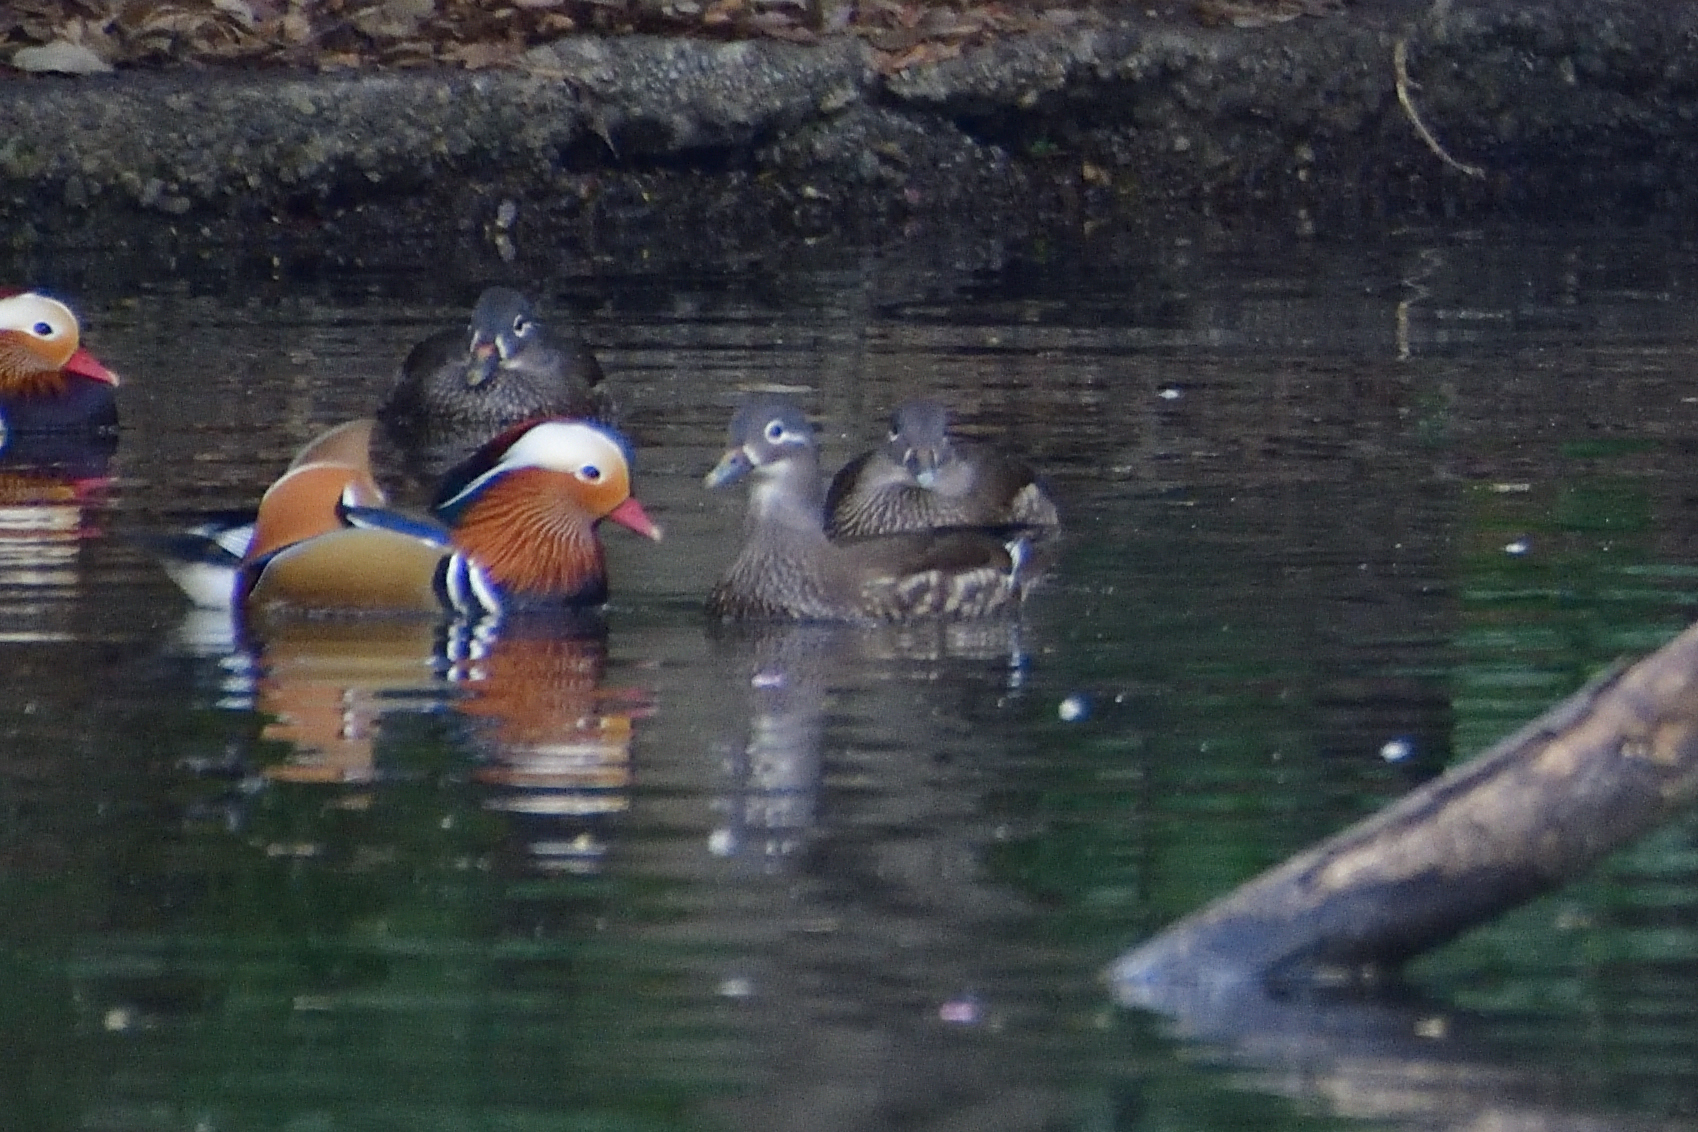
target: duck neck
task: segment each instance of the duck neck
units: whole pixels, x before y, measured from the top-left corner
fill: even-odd
[[[825,543],[822,496],[817,455],[809,453],[788,458],[756,469],[749,497],[748,522],[750,534],[781,534],[789,540]]]

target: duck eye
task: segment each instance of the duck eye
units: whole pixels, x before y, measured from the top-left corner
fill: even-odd
[[[769,422],[764,431],[768,441],[776,443],[783,440],[787,434],[784,425],[779,419]]]
[[[46,338],[50,337],[55,333],[55,329],[51,323],[44,321],[36,323],[31,329],[33,333],[39,337]]]
[[[528,332],[531,326],[531,322],[523,315],[517,315],[513,322],[513,331],[516,335],[523,336]]]
[[[597,467],[593,465],[586,465],[579,470],[579,477],[589,483],[599,483],[603,477],[602,471]]]

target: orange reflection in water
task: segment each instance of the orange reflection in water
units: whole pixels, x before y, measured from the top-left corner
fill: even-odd
[[[372,781],[377,773],[374,746],[384,711],[393,711],[401,694],[442,694],[438,649],[439,627],[427,621],[399,620],[293,621],[268,629],[260,650],[262,674],[256,684],[258,710],[272,717],[262,733],[264,738],[288,743],[294,749],[286,760],[266,767],[266,777],[283,782],[347,783]]]
[[[553,871],[589,871],[606,851],[598,820],[626,811],[633,777],[631,746],[634,719],[646,712],[646,697],[630,690],[605,688],[602,683],[606,660],[605,636],[597,633],[578,636],[519,634],[497,639],[486,652],[455,664],[450,674],[469,692],[456,708],[476,723],[481,757],[473,778],[492,789],[485,806],[524,819],[527,853],[534,865]]]
[[[63,602],[79,589],[81,574],[79,560],[84,542],[99,533],[90,523],[86,511],[99,504],[108,482],[103,451],[72,462],[19,462],[19,457],[9,451],[0,456],[0,590],[9,596],[4,616],[0,618],[0,641],[66,640],[74,636],[74,628],[56,621],[70,610]]]
[[[270,717],[262,736],[291,745],[289,756],[264,768],[272,782],[376,785],[382,780],[380,747],[386,719],[401,711],[451,709],[467,722],[469,780],[486,790],[483,808],[513,815],[515,832],[533,866],[552,871],[592,871],[605,851],[604,820],[629,809],[633,721],[648,710],[646,694],[602,687],[607,651],[603,632],[532,631],[480,636],[419,620],[299,620],[268,626],[257,650],[256,709]],[[363,805],[369,794],[338,799],[343,807]]]

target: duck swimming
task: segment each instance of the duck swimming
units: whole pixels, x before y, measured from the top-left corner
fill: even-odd
[[[0,423],[6,434],[78,431],[93,434],[115,434],[118,424],[115,390],[120,379],[81,346],[79,321],[66,305],[35,291],[0,291]]]
[[[737,556],[713,588],[707,602],[710,615],[727,621],[766,619],[871,623],[980,617],[1018,606],[1033,580],[1025,570],[1026,536],[1006,539],[993,532],[969,528],[904,533],[834,542],[826,536],[817,435],[799,405],[786,395],[764,394],[750,397],[733,415],[729,449],[705,480],[710,489],[750,480],[745,541]]]
[[[1028,528],[1035,538],[1048,538],[1059,530],[1059,512],[1028,464],[993,450],[953,441],[948,432],[949,410],[939,402],[916,399],[900,405],[893,415],[888,442],[852,460],[834,476],[825,498],[826,532],[833,539],[952,527],[1001,526]]]

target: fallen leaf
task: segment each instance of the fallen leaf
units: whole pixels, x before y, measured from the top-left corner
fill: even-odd
[[[485,69],[512,62],[518,54],[513,44],[505,42],[491,43],[470,43],[458,45],[445,53],[445,59],[456,63],[469,70]]]
[[[56,73],[82,75],[111,73],[114,67],[86,47],[61,41],[56,41],[47,45],[21,48],[11,57],[11,65],[19,70],[31,73]]]

